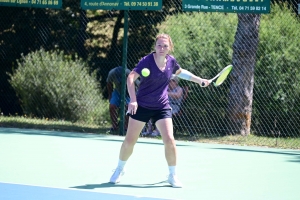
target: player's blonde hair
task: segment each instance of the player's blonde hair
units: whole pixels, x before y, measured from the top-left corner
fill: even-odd
[[[173,52],[174,50],[174,45],[171,38],[168,34],[162,33],[160,35],[159,33],[156,37],[155,42],[156,45],[157,40],[161,38],[167,39],[169,41],[170,47],[169,45],[170,52]]]

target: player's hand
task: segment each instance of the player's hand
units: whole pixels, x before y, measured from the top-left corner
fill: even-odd
[[[201,79],[199,84],[200,84],[201,87],[206,87],[211,83],[206,79]]]
[[[132,102],[131,101],[128,105],[128,107],[127,114],[134,115],[135,115],[138,107],[138,105],[136,101]]]

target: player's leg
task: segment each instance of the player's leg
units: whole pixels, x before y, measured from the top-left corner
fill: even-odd
[[[139,121],[134,119],[130,117],[129,120],[127,132],[125,139],[123,142],[121,147],[119,159],[125,161],[127,161],[131,154],[132,154],[134,146],[136,143],[139,137],[140,133],[143,128],[145,124],[145,122]]]
[[[143,122],[130,118],[129,119],[127,133],[121,147],[119,155],[119,160],[118,165],[110,179],[110,183],[116,183],[120,182],[121,177],[125,172],[124,168],[127,161],[131,155],[133,151],[135,145],[137,141],[141,131],[145,124],[145,122]]]
[[[177,158],[177,151],[175,141],[173,134],[173,128],[172,119],[170,118],[165,118],[157,121],[156,124],[157,129],[160,131],[164,143],[165,149],[165,155],[167,162],[169,166],[176,166]]]
[[[164,143],[165,149],[165,155],[169,168],[169,172],[168,181],[172,186],[173,187],[182,187],[182,183],[178,180],[176,171],[177,157],[177,150],[175,140],[173,134],[173,126],[172,119],[170,118],[165,118],[161,119],[156,122],[156,126],[160,132]]]
[[[127,133],[121,147],[119,155],[119,160],[118,165],[115,171],[110,180],[111,183],[116,183],[120,182],[120,178],[124,173],[124,168],[127,161],[131,155],[133,151],[135,145],[139,137],[140,133],[143,128],[145,124],[150,118],[148,113],[147,110],[143,109],[144,108],[139,107],[136,114],[130,117],[129,119]]]

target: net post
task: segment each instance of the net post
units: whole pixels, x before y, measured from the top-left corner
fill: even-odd
[[[126,78],[127,60],[127,56],[128,30],[128,10],[124,10],[124,32],[123,47],[122,66],[123,66],[122,75],[122,82],[121,95],[120,114],[120,135],[124,135],[125,119],[125,112],[126,86]]]

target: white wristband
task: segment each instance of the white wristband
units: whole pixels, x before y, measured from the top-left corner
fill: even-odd
[[[179,78],[187,80],[190,80],[193,74],[190,72],[186,70],[182,69],[181,68],[181,73],[177,75]]]

